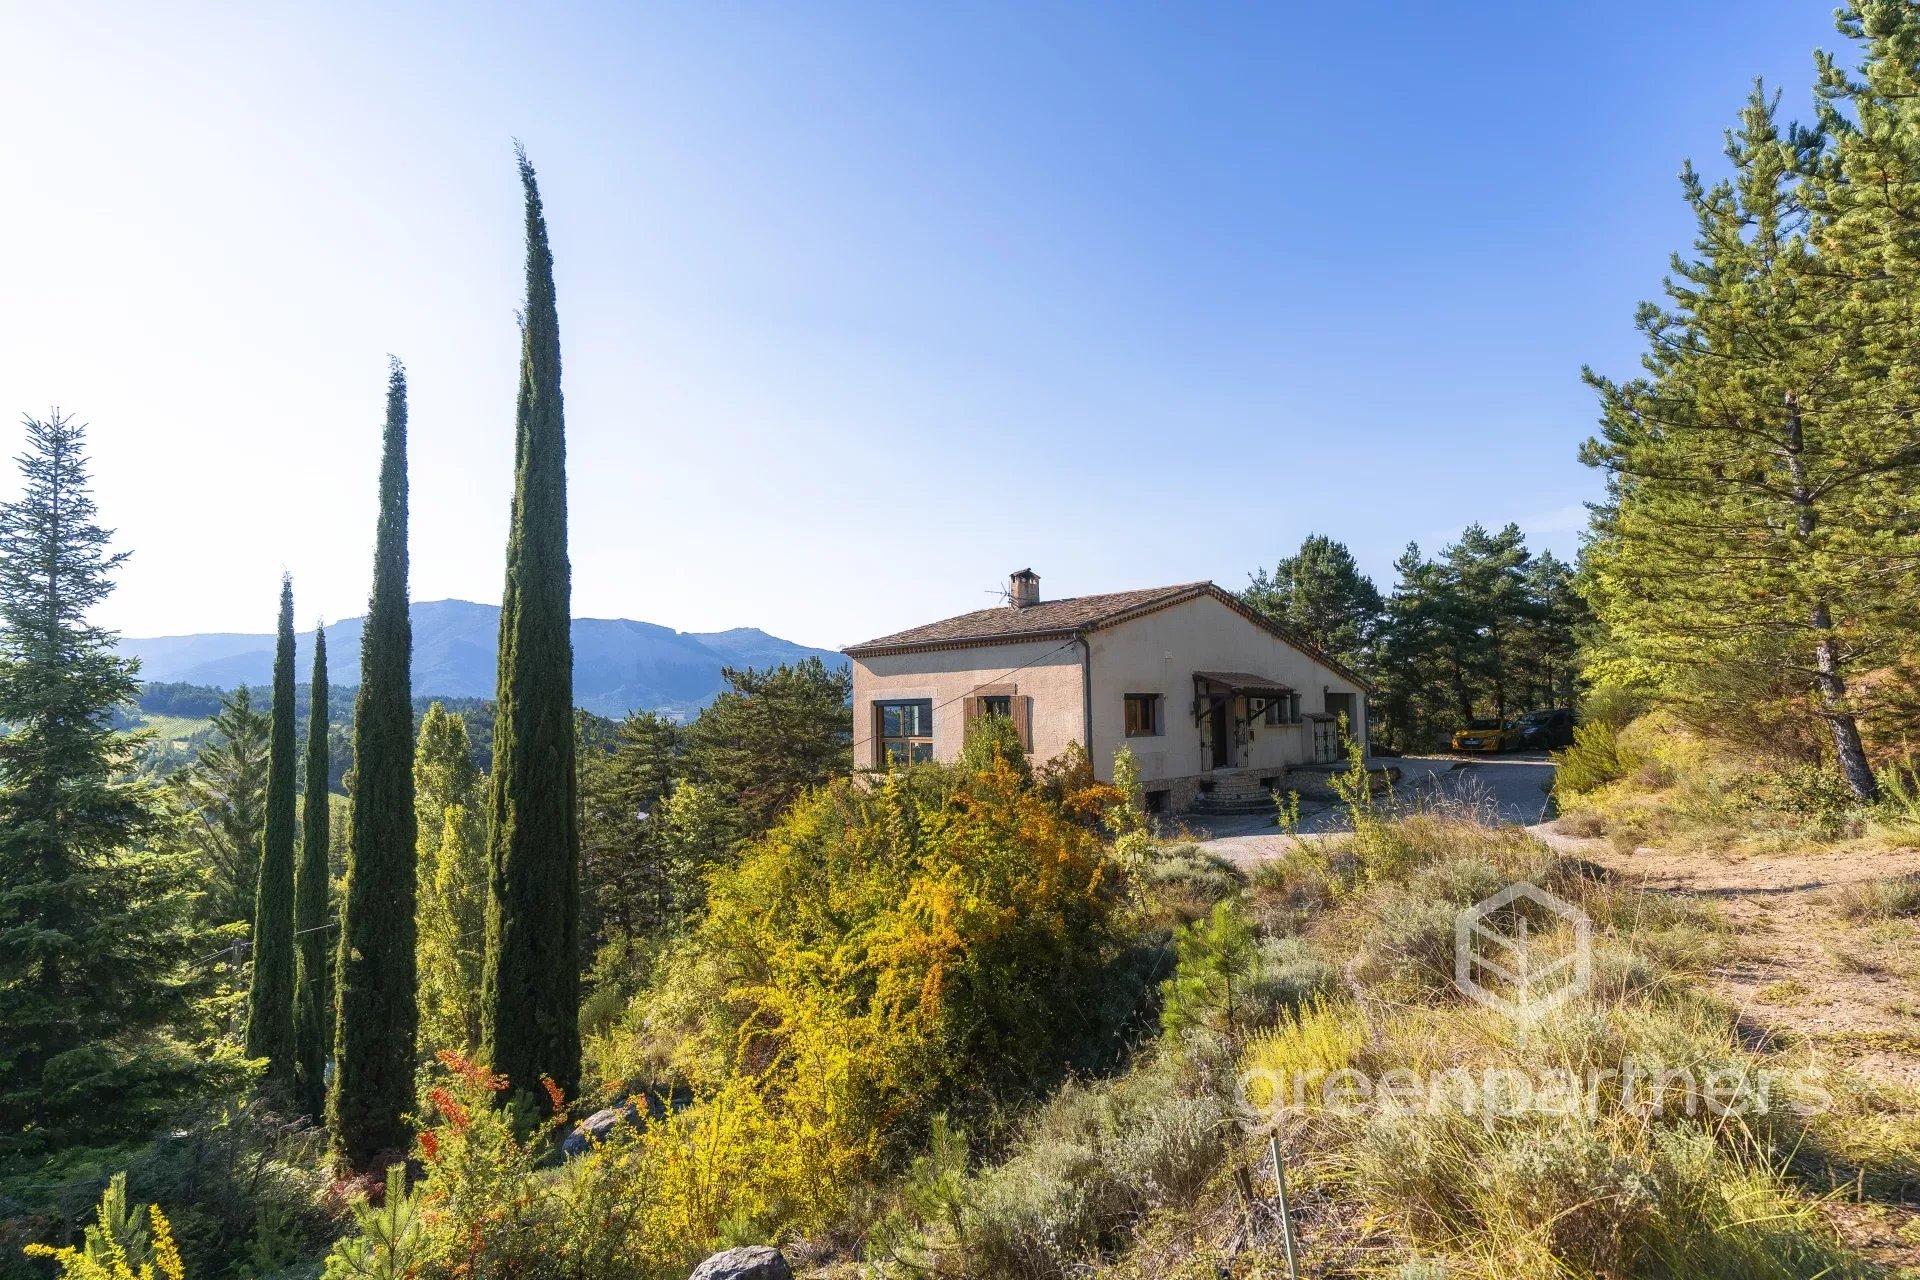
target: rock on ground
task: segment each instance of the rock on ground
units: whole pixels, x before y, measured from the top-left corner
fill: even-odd
[[[688,1280],[792,1280],[792,1272],[785,1258],[778,1250],[768,1246],[748,1246],[730,1249],[713,1255],[700,1264],[690,1276]]]

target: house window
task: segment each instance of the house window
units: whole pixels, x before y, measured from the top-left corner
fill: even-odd
[[[878,763],[885,765],[901,765],[931,761],[933,757],[932,722],[932,703],[930,699],[878,702],[874,703],[880,749]]]
[[[1012,718],[1012,697],[1005,695],[989,695],[978,698],[978,715],[994,715]]]
[[[1127,737],[1147,736],[1157,736],[1160,732],[1159,710],[1160,696],[1155,694],[1125,694],[1124,699],[1125,733]]]
[[[1266,704],[1264,722],[1268,725],[1288,725],[1301,723],[1300,697],[1298,693],[1280,694]]]

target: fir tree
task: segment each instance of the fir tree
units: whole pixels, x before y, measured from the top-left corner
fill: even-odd
[[[295,887],[295,921],[296,949],[294,1022],[296,1095],[305,1115],[316,1121],[324,1120],[324,1073],[331,988],[328,938],[330,825],[328,782],[330,771],[327,658],[324,628],[316,626],[311,687],[300,864]]]
[[[415,1040],[417,1032],[415,886],[416,833],[409,664],[407,414],[405,372],[396,359],[390,374],[379,489],[380,501],[370,605],[363,629],[361,675],[353,726],[354,778],[347,866],[336,967],[335,1084],[327,1103],[336,1161],[362,1172],[406,1150],[411,1136],[403,1118],[414,1105]]]
[[[203,941],[190,930],[193,875],[186,856],[141,847],[153,817],[143,785],[123,780],[132,762],[132,740],[111,730],[111,712],[138,697],[137,663],[116,656],[114,634],[89,624],[86,616],[112,589],[111,575],[126,553],[111,554],[89,490],[82,427],[55,412],[47,421],[27,419],[23,494],[0,508],[0,734],[0,1163],[65,1146],[142,1134],[203,1070],[202,1062],[168,1037],[170,1028],[191,1023],[194,991],[186,964]]]
[[[579,842],[566,511],[565,453],[560,350],[551,256],[534,170],[520,151],[519,166],[525,194],[526,294],[516,430],[516,471],[501,622],[489,840],[490,879],[483,1001],[483,1054],[523,1092],[548,1075],[570,1096],[577,1092],[580,1064],[578,898]]]
[[[267,800],[253,928],[252,969],[245,1043],[248,1056],[269,1060],[266,1082],[271,1089],[291,1087],[294,1064],[294,859],[296,832],[295,646],[291,579],[283,574],[273,681]]]

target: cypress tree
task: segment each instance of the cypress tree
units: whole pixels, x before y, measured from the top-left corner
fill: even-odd
[[[266,1081],[271,1088],[290,1087],[293,1078],[294,928],[295,767],[295,719],[293,601],[290,575],[282,578],[273,683],[267,800],[253,927],[253,962],[245,1045],[249,1057],[269,1059]]]
[[[295,887],[295,996],[294,1015],[296,1096],[305,1115],[317,1122],[324,1118],[324,1071],[330,978],[327,940],[330,835],[328,781],[330,771],[327,661],[324,629],[316,626],[311,689],[301,856]]]
[[[570,632],[570,570],[567,547],[564,431],[559,340],[550,248],[534,171],[521,150],[517,155],[525,195],[526,293],[516,429],[516,471],[501,622],[488,856],[490,862],[486,962],[483,980],[483,1051],[490,1065],[524,1092],[548,1075],[571,1097],[579,1080],[578,867],[577,777]]]
[[[416,1027],[416,821],[414,808],[407,538],[406,382],[403,367],[394,360],[389,382],[372,593],[363,631],[361,675],[353,728],[354,786],[336,973],[335,1084],[327,1103],[336,1162],[362,1172],[405,1152],[411,1135],[402,1117],[413,1107]]]

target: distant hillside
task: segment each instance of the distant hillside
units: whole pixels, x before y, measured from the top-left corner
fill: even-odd
[[[839,654],[796,644],[748,627],[701,635],[628,619],[575,619],[572,628],[577,706],[614,718],[637,708],[692,715],[724,687],[722,667],[766,667],[817,656],[836,668],[846,662]],[[423,696],[491,698],[495,693],[499,607],[447,599],[413,604],[413,693]],[[141,659],[144,680],[183,682],[227,688],[271,683],[273,638],[270,634],[213,633],[201,635],[121,639],[120,652]],[[362,617],[331,624],[328,629],[330,676],[337,685],[358,684]],[[297,670],[306,678],[312,632],[299,635]]]

